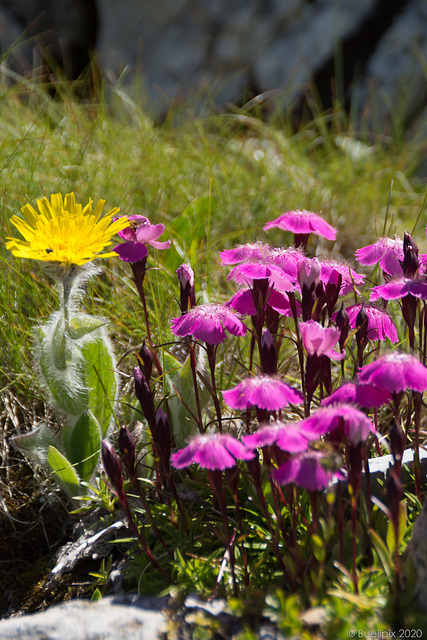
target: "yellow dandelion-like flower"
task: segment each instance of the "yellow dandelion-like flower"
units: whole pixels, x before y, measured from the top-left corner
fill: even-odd
[[[49,263],[57,263],[66,267],[73,265],[83,265],[95,259],[116,256],[116,252],[99,253],[106,247],[112,244],[109,240],[117,233],[129,225],[126,215],[114,221],[112,217],[120,211],[117,207],[101,217],[105,201],[101,199],[92,212],[92,200],[83,208],[81,204],[76,204],[74,193],[69,193],[63,199],[61,194],[52,194],[50,201],[45,197],[37,201],[38,213],[29,203],[22,208],[24,219],[14,215],[10,220],[26,240],[7,238],[6,247],[17,257],[33,259]]]

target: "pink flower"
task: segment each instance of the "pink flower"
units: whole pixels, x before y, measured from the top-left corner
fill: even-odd
[[[332,350],[339,340],[340,336],[340,331],[335,327],[324,328],[320,323],[310,319],[309,321],[300,323],[299,327],[302,341],[305,349],[309,356],[321,356],[325,355],[331,359],[336,360],[340,360],[345,357],[345,353],[340,354]]]
[[[341,404],[321,408],[302,421],[302,426],[320,434],[330,433],[338,429],[342,428],[345,435],[352,444],[356,445],[366,440],[370,433],[377,433],[370,419],[361,411],[355,407],[349,404]]]
[[[283,230],[293,232],[296,236],[306,235],[313,233],[317,235],[322,236],[329,240],[335,240],[337,231],[318,214],[304,210],[297,210],[285,213],[274,220],[263,225],[265,230],[277,227]]]
[[[278,377],[266,375],[251,377],[245,379],[233,388],[222,392],[225,402],[234,409],[246,409],[253,406],[270,411],[276,411],[290,404],[300,404],[304,402],[304,398],[302,394],[285,383]]]
[[[190,309],[181,318],[172,318],[172,331],[175,335],[183,337],[191,335],[197,339],[204,341],[210,344],[218,344],[222,342],[226,339],[226,331],[236,336],[244,336],[246,333],[246,327],[230,308],[219,304],[203,304]]]
[[[252,288],[243,288],[236,292],[226,304],[239,314],[252,316],[256,314],[256,310],[253,298]],[[287,317],[291,316],[292,312],[288,298],[282,293],[271,288],[267,296],[267,305],[279,313]],[[300,309],[299,303],[297,303],[298,308]]]
[[[237,264],[249,260],[262,260],[265,255],[271,251],[271,246],[258,243],[253,244],[249,243],[244,245],[240,245],[232,249],[225,250],[219,253],[223,265],[228,265]]]
[[[285,271],[282,266],[276,264],[267,258],[260,260],[247,261],[237,265],[233,268],[227,277],[227,281],[233,279],[239,284],[247,285],[256,280],[267,279],[270,286],[282,292],[293,291],[295,287],[290,276]]]
[[[395,240],[387,237],[379,238],[374,244],[358,249],[355,253],[356,260],[361,264],[365,266],[369,266],[378,263],[382,270],[390,276],[402,275],[402,269],[400,261],[403,261],[403,241],[395,235]]]
[[[272,475],[274,480],[280,484],[286,484],[293,483],[301,487],[310,491],[320,490],[328,486],[335,477],[340,479],[344,479],[344,474],[339,471],[330,471],[330,458],[326,455],[317,451],[308,451],[297,454],[278,468]]]
[[[328,406],[341,403],[348,404],[356,404],[364,408],[379,407],[389,402],[391,398],[390,393],[386,390],[377,388],[370,384],[363,384],[359,382],[348,382],[338,388],[321,402],[322,406]]]
[[[374,301],[383,299],[388,300],[400,299],[410,295],[419,299],[427,299],[427,281],[416,278],[399,278],[378,286],[372,288],[370,296],[370,300]]]
[[[202,467],[211,470],[223,470],[235,466],[236,459],[245,460],[249,460],[253,458],[255,454],[244,445],[229,434],[209,434],[196,437],[185,447],[171,456],[171,464],[176,468],[180,469],[189,466],[194,463],[198,463]]]
[[[357,286],[363,284],[365,277],[364,275],[356,273],[349,265],[335,260],[320,260],[321,268],[321,275],[320,279],[325,285],[330,284],[337,285],[341,276],[340,294],[345,295],[348,293],[352,293],[355,285]]]
[[[220,256],[224,264],[236,264],[228,276],[228,280],[234,279],[239,284],[249,284],[255,280],[268,278],[270,285],[281,291],[289,291],[294,290],[298,274],[298,262],[304,254],[293,248],[279,249],[258,243],[238,246],[234,249],[221,252]]]
[[[398,342],[398,337],[396,328],[390,315],[376,306],[364,304],[363,308],[368,318],[368,334],[367,336],[370,341],[384,340],[387,338],[394,343]],[[349,318],[351,328],[356,328],[356,319],[358,314],[362,307],[362,304],[359,304],[346,308]]]
[[[427,368],[413,356],[407,354],[397,353],[393,352],[382,356],[373,362],[361,368],[358,375],[358,380],[364,384],[370,384],[379,389],[387,390],[391,393],[398,393],[410,389],[415,391],[422,392],[427,388]]]
[[[297,453],[308,450],[310,440],[317,440],[318,436],[314,433],[310,433],[308,429],[304,429],[301,422],[291,423],[284,423],[279,421],[264,427],[255,433],[243,437],[242,440],[246,447],[253,449],[260,447],[270,446],[274,444],[282,450],[292,453]]]
[[[121,259],[127,262],[134,263],[144,259],[147,255],[147,249],[145,245],[149,244],[153,247],[159,249],[166,249],[170,247],[170,241],[162,242],[157,242],[157,238],[164,232],[165,228],[163,224],[152,225],[146,217],[138,215],[130,215],[128,218],[130,222],[130,226],[119,232],[119,236],[126,241],[114,247],[114,251],[118,254]]]

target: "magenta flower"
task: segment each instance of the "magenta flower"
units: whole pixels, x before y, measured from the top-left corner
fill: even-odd
[[[365,441],[370,433],[377,433],[372,423],[365,413],[350,404],[341,404],[321,408],[302,421],[302,427],[321,434],[331,433],[339,429],[343,429],[344,434],[353,445],[357,445],[361,442]]]
[[[310,319],[309,321],[300,323],[299,327],[302,341],[305,349],[309,356],[321,356],[325,355],[331,359],[336,360],[341,360],[345,357],[345,353],[337,353],[332,348],[338,343],[340,336],[340,331],[335,327],[324,328],[320,323]]]
[[[393,276],[402,275],[402,268],[400,263],[403,259],[404,255],[403,250],[403,241],[395,235],[395,240],[387,237],[379,238],[374,244],[358,249],[355,253],[356,260],[361,264],[365,266],[369,266],[378,263],[382,270],[388,275]]]
[[[235,280],[238,284],[247,285],[251,284],[255,280],[268,280],[269,287],[273,287],[279,291],[284,292],[293,291],[295,288],[290,276],[286,273],[282,267],[275,264],[271,260],[262,258],[264,260],[248,261],[237,265],[232,269],[227,277],[227,280]]]
[[[278,248],[259,243],[252,244],[240,245],[233,249],[220,252],[220,256],[223,264],[228,265],[246,263],[258,263],[271,265],[275,267],[281,268],[292,282],[296,282],[298,275],[298,263],[304,255],[301,251],[292,247],[286,248]]]
[[[369,408],[373,407],[377,408],[389,402],[391,398],[390,392],[384,389],[378,389],[370,384],[364,384],[358,382],[348,382],[341,386],[321,402],[322,406],[328,406],[336,404],[356,404],[364,408]]]
[[[279,421],[266,426],[252,434],[244,436],[242,440],[246,447],[252,450],[258,448],[275,445],[284,451],[292,453],[297,453],[308,450],[310,441],[319,439],[317,433],[310,433],[309,429],[304,429],[301,422],[291,423],[284,423]]]
[[[337,285],[341,280],[340,291],[340,295],[345,295],[348,293],[352,293],[355,285],[357,286],[363,284],[365,277],[364,275],[356,273],[348,264],[336,261],[337,260],[321,260],[321,275],[320,279],[325,285],[330,284]]]
[[[293,232],[296,236],[307,235],[311,233],[324,237],[329,240],[335,240],[337,231],[318,214],[304,210],[300,211],[298,210],[285,213],[274,220],[269,222],[264,225],[264,230],[266,230],[277,227],[283,230]]]
[[[271,251],[271,247],[269,245],[265,245],[261,243],[249,243],[244,245],[240,245],[232,249],[219,252],[219,255],[223,265],[230,265],[237,264],[248,260],[262,260],[265,255]]]
[[[384,299],[385,300],[391,300],[404,298],[410,295],[418,299],[427,299],[427,281],[416,278],[401,278],[392,280],[384,284],[373,287],[370,296],[370,300],[373,301]]]
[[[334,478],[342,479],[345,477],[343,472],[330,470],[330,458],[326,455],[317,451],[308,451],[297,454],[278,468],[272,475],[274,480],[280,484],[286,484],[293,483],[301,487],[310,491],[321,490],[328,486]]]
[[[226,304],[239,314],[253,316],[257,313],[253,298],[253,289],[249,288],[243,288],[236,292]],[[267,306],[270,307],[282,315],[288,317],[292,315],[292,312],[288,297],[282,293],[272,288],[267,295]],[[298,302],[297,306],[300,312],[300,306]]]
[[[202,304],[191,309],[181,317],[172,319],[172,325],[171,329],[174,334],[182,337],[191,335],[197,339],[201,340],[210,344],[218,344],[222,342],[226,339],[226,331],[236,336],[244,336],[246,332],[246,327],[230,308],[219,304]]]
[[[223,470],[235,466],[237,459],[242,460],[250,460],[256,455],[244,445],[229,434],[206,434],[195,438],[185,447],[171,456],[171,463],[175,468],[180,469],[189,466],[194,463],[198,463],[200,466],[209,470]]]
[[[114,251],[118,254],[121,259],[127,262],[134,263],[144,259],[147,255],[147,251],[146,244],[150,244],[153,247],[159,249],[166,249],[170,247],[170,241],[162,242],[158,242],[157,239],[165,230],[165,226],[161,224],[152,225],[146,217],[138,215],[130,215],[128,218],[130,222],[130,226],[119,232],[119,236],[126,241],[114,247]]]
[[[294,389],[285,383],[278,377],[266,375],[254,376],[245,379],[233,388],[222,392],[223,397],[226,403],[234,409],[246,409],[253,406],[270,411],[276,411],[290,404],[300,404],[304,402],[304,397],[298,390]]]
[[[398,340],[398,336],[396,328],[390,315],[383,310],[375,306],[363,304],[363,308],[368,318],[367,335],[368,340],[372,341],[383,340],[387,338],[395,344]],[[356,329],[356,318],[362,307],[362,304],[359,304],[346,308],[349,318],[350,325],[352,329]]]
[[[422,392],[427,388],[427,368],[412,355],[393,352],[382,356],[373,362],[365,366],[359,371],[358,380],[364,384],[370,384],[379,389],[387,390],[391,393],[398,393],[410,389],[415,391]]]

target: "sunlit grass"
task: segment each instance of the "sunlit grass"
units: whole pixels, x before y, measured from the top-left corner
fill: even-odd
[[[22,95],[18,88],[3,91],[0,97],[0,183],[2,198],[1,217],[4,237],[16,234],[8,220],[26,203],[51,194],[74,191],[79,201],[106,199],[106,210],[119,205],[122,213],[144,214],[152,221],[166,224],[165,238],[171,238],[174,246],[167,252],[152,253],[151,266],[161,267],[150,280],[149,298],[151,311],[166,327],[168,318],[179,310],[170,291],[175,290],[175,269],[184,261],[190,262],[195,270],[199,289],[207,299],[217,299],[230,291],[216,254],[221,249],[258,238],[279,245],[291,239],[276,229],[267,235],[262,226],[285,210],[306,208],[320,213],[339,230],[333,253],[351,259],[355,249],[383,233],[390,187],[393,182],[385,232],[392,234],[412,229],[424,198],[423,187],[413,178],[420,155],[419,142],[393,144],[393,140],[371,137],[370,142],[358,144],[343,113],[322,114],[295,134],[280,124],[268,124],[248,113],[232,113],[203,117],[190,114],[177,125],[154,126],[147,115],[123,91],[105,91],[101,101],[79,104],[66,93],[61,100],[51,98],[36,87]],[[2,345],[1,386],[12,385],[24,393],[34,392],[35,381],[31,352],[31,331],[38,318],[46,316],[56,304],[56,293],[34,262],[16,260],[4,249],[4,239],[0,248],[2,265],[0,276],[1,304],[0,337]],[[144,334],[137,298],[133,295],[125,265],[117,260],[105,265],[104,275],[93,281],[86,303],[90,312],[109,316],[119,352],[142,341]],[[318,251],[326,253],[332,248],[327,242],[319,244]],[[171,337],[163,331],[154,338],[163,342]]]

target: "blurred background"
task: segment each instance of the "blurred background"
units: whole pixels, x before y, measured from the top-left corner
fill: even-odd
[[[427,0],[63,0],[0,0],[0,38],[4,69],[43,80],[60,68],[68,79],[78,79],[90,65],[96,65],[101,75],[112,82],[138,83],[147,105],[154,112],[160,112],[173,100],[180,103],[204,91],[216,109],[223,110],[233,105],[262,104],[266,110],[291,110],[298,118],[308,103],[326,109],[338,101],[347,109],[360,113],[368,111],[378,122],[398,116],[405,127],[413,125],[427,106]]]

